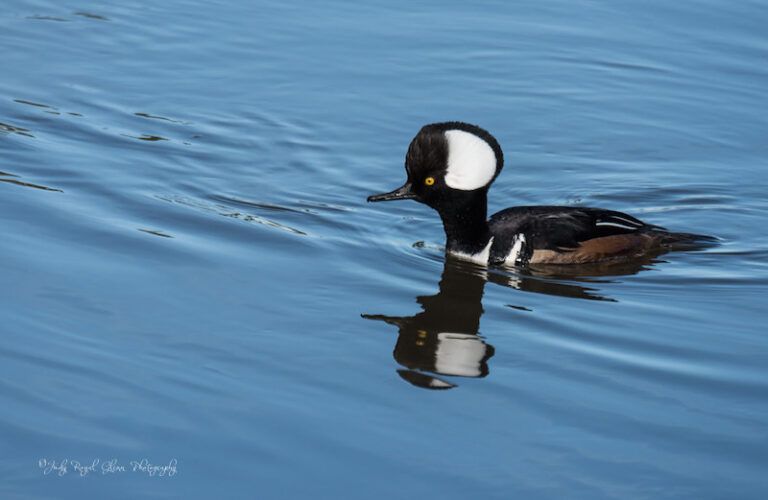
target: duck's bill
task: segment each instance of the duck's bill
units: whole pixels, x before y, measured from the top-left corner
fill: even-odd
[[[410,181],[401,187],[393,191],[386,193],[369,196],[367,199],[368,202],[374,202],[398,200],[411,199],[416,198],[416,194],[412,192],[412,186]]]

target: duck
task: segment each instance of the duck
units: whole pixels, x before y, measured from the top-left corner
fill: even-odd
[[[704,235],[669,231],[663,227],[645,222],[631,215],[613,210],[575,206],[519,206],[507,208],[488,217],[488,190],[502,171],[504,160],[502,149],[495,137],[479,126],[458,121],[427,124],[422,127],[410,143],[405,158],[406,182],[394,191],[368,196],[367,202],[414,200],[433,208],[441,218],[446,238],[445,251],[452,256],[486,266],[522,267],[534,265],[571,265],[601,263],[626,263],[678,249],[689,249],[715,242],[716,238]]]

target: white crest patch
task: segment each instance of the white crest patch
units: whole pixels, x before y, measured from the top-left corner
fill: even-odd
[[[451,188],[463,190],[473,190],[486,186],[493,178],[496,172],[496,166],[497,162],[495,153],[489,144],[478,136],[462,130],[451,130],[444,132],[448,143],[448,157],[447,172],[445,176],[446,184]]]

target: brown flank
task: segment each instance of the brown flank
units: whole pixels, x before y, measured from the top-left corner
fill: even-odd
[[[626,235],[617,235],[595,238],[582,242],[579,247],[571,249],[567,248],[558,251],[542,249],[534,251],[530,260],[530,264],[579,264],[610,261],[619,262],[639,258],[654,250],[658,250],[662,243],[661,239],[651,234],[628,234]]]

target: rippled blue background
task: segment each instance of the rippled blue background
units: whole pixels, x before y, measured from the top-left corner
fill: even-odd
[[[768,133],[768,11],[762,1],[395,2],[100,1],[5,0],[0,16],[0,466],[1,498],[302,498],[765,498],[768,487],[768,342],[765,326],[768,285],[767,181]],[[490,193],[492,211],[516,204],[590,205],[623,210],[669,228],[717,235],[722,244],[704,252],[674,254],[622,276],[542,277],[494,273],[443,263],[441,222],[427,208],[413,203],[366,205],[364,196],[400,185],[405,148],[421,125],[450,118],[478,123],[496,135],[505,150],[508,165]],[[404,363],[400,348],[433,338],[436,320],[494,347],[483,378],[431,374],[456,387],[436,392],[412,385],[396,372],[428,374],[426,367]],[[39,460],[178,462],[173,478],[138,473],[45,475]],[[407,330],[360,315],[410,318]],[[479,332],[458,323],[479,321]]]

